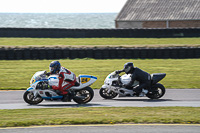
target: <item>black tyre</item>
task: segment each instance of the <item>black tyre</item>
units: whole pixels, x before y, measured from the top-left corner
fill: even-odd
[[[147,97],[151,99],[158,99],[162,97],[165,93],[165,88],[162,84],[158,83],[156,84],[153,86],[152,85],[152,89],[153,91],[146,94]]]
[[[75,95],[73,99],[76,103],[81,104],[85,104],[89,102],[93,99],[94,95],[94,92],[92,88],[90,87],[86,87],[82,89],[75,92]]]
[[[115,98],[118,94],[112,91],[108,92],[108,89],[104,88],[101,88],[99,92],[100,96],[106,99],[111,99]]]
[[[44,99],[39,96],[35,98],[34,97],[33,93],[28,91],[26,91],[23,96],[25,102],[31,105],[36,105],[42,102],[43,100]]]

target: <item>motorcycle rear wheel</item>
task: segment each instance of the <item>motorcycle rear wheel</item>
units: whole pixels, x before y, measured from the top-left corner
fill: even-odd
[[[109,91],[105,88],[101,88],[99,92],[100,96],[104,98],[105,99],[111,99],[115,98],[118,94],[112,91],[111,92],[107,92]]]
[[[43,100],[44,99],[39,96],[35,98],[34,99],[34,94],[32,92],[26,91],[23,96],[24,101],[27,103],[31,105],[36,105],[42,102]]]
[[[147,97],[151,99],[158,99],[162,97],[165,93],[165,88],[162,84],[158,83],[156,84],[152,87],[152,89],[153,91],[146,94]]]
[[[94,92],[92,88],[90,87],[86,87],[82,89],[75,92],[76,93],[74,99],[73,97],[73,101],[74,101],[79,104],[85,104],[89,102],[93,99],[94,95]]]

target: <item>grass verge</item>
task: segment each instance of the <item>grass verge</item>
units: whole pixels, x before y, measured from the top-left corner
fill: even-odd
[[[0,38],[0,47],[82,47],[130,47],[199,47],[200,45],[200,38]]]
[[[63,66],[67,68],[73,72],[78,76],[80,74],[84,74],[96,76],[98,78],[96,82],[92,85],[92,88],[100,88],[104,82],[104,80],[108,74],[115,70],[119,70],[123,68],[124,63],[129,62],[133,62],[135,66],[140,68],[150,73],[165,73],[168,75],[161,81],[165,86],[167,88],[200,88],[199,80],[200,78],[200,59],[142,59],[116,59],[110,60],[112,59],[105,60],[83,59],[78,59],[72,60],[66,59],[64,60],[59,60]],[[0,89],[24,89],[29,87],[29,82],[32,76],[36,71],[47,70],[49,69],[49,65],[52,60],[0,60],[0,70],[1,74],[0,79]]]
[[[23,126],[46,125],[57,125],[80,124],[106,124],[127,123],[153,123],[176,124],[200,124],[200,107],[194,107],[196,108],[190,107],[117,107],[119,108],[113,107],[93,107],[89,108],[83,107],[78,108],[69,108],[47,109],[28,109],[6,110],[0,110],[1,117],[0,118],[0,127],[8,127]]]

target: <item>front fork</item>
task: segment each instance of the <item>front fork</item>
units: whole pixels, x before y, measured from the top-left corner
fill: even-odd
[[[114,91],[112,89],[108,89],[107,90],[108,86],[104,84],[105,85],[101,85],[103,86],[101,88],[107,89],[106,90],[108,94]]]
[[[34,91],[33,94],[34,95],[34,99],[38,97],[39,93],[38,95],[38,91]]]
[[[38,95],[38,91],[30,87],[30,88],[27,89],[27,91],[32,92],[34,96],[33,99],[34,97],[34,99],[38,97],[39,93]]]

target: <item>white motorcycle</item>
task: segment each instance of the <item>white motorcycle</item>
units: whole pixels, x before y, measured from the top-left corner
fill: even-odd
[[[167,75],[164,73],[151,74],[151,84],[150,88],[143,88],[141,93],[139,95],[134,92],[133,89],[128,89],[119,85],[122,84],[127,85],[131,80],[131,74],[125,74],[121,76],[114,71],[107,76],[99,92],[100,96],[106,99],[112,99],[119,95],[119,97],[142,97],[146,96],[151,99],[158,99],[162,97],[165,93],[165,88],[162,84],[158,83],[161,80]],[[138,86],[140,82],[136,81],[135,80],[132,86],[133,87]]]
[[[55,90],[51,89],[50,85],[51,86],[55,85],[57,86],[59,82],[58,75],[50,75],[49,78],[46,74],[46,71],[37,71],[33,76],[30,81],[30,86],[24,94],[23,97],[25,102],[31,105],[35,105],[40,103],[44,100],[43,99],[52,101],[57,100],[63,101],[63,95],[59,95]],[[80,75],[77,77],[77,81],[78,83],[67,90],[70,92],[70,100],[73,99],[73,101],[74,101],[79,104],[83,104],[87,103],[91,101],[94,95],[94,92],[92,88],[90,87],[89,86],[94,83],[97,79],[98,78],[93,76],[87,75]]]

